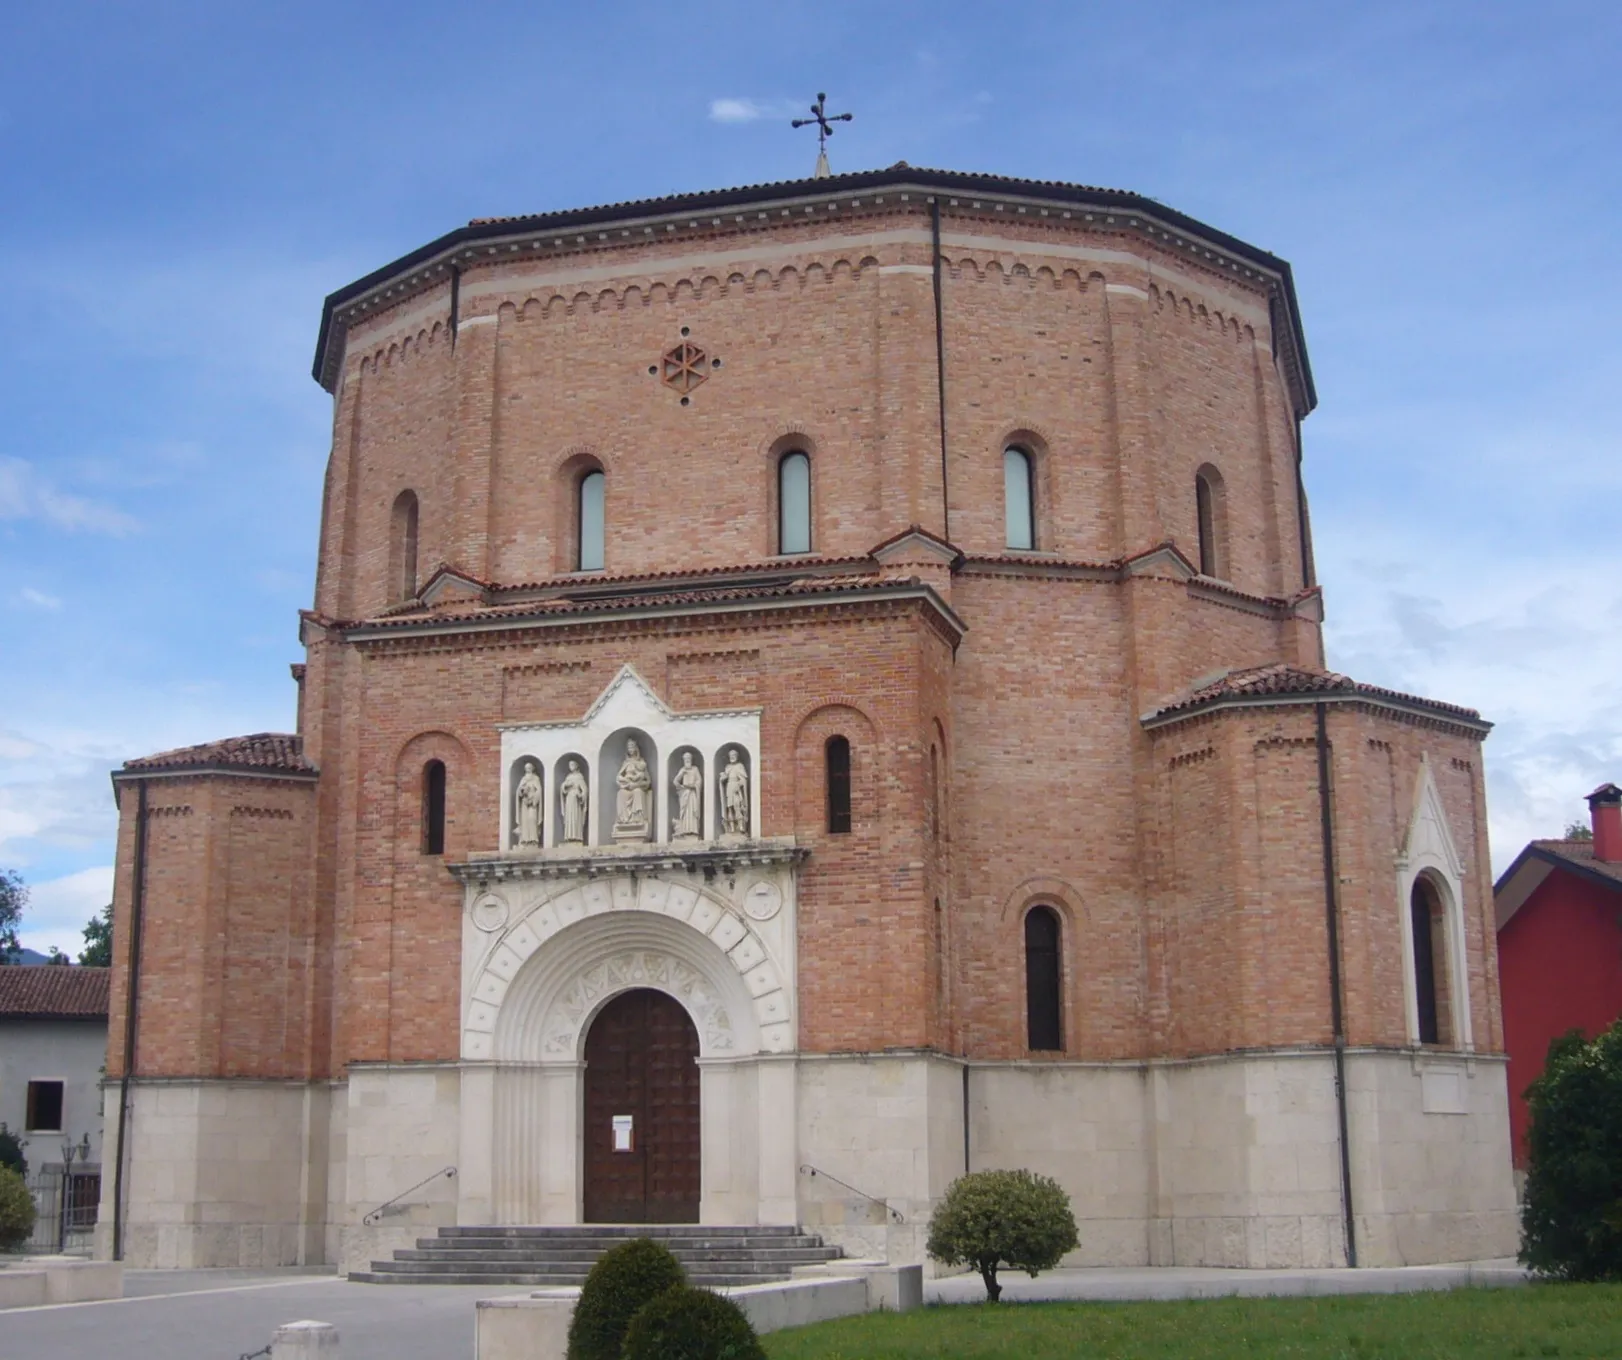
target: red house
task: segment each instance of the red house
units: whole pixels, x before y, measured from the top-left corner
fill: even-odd
[[[1592,840],[1538,840],[1530,842],[1496,884],[1494,890],[1512,1129],[1517,1167],[1525,1164],[1528,1115],[1523,1092],[1541,1073],[1550,1040],[1575,1027],[1592,1037],[1622,1016],[1622,787],[1605,783],[1588,797],[1592,818]]]

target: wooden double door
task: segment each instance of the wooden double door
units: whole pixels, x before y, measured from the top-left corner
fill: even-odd
[[[594,1020],[585,1045],[584,1220],[590,1223],[697,1223],[700,1197],[700,1103],[697,1032],[685,1009],[669,995],[650,988],[623,993],[607,1004]]]

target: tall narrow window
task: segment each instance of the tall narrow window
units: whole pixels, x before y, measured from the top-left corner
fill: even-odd
[[[414,492],[407,490],[401,492],[395,500],[391,516],[390,590],[392,599],[397,602],[412,598],[416,594],[418,562],[418,524],[419,512],[418,499]]]
[[[578,483],[577,546],[576,569],[582,571],[595,571],[604,569],[605,551],[605,475],[600,471],[591,471],[584,475]]]
[[[1011,446],[1004,451],[1005,536],[1006,546],[1011,549],[1029,550],[1034,548],[1034,517],[1032,461],[1030,454],[1021,448]]]
[[[1441,1032],[1438,996],[1435,938],[1437,919],[1439,915],[1434,888],[1422,877],[1414,883],[1411,895],[1411,922],[1413,945],[1415,994],[1417,1003],[1418,1039],[1421,1044],[1437,1044],[1441,1042]]]
[[[438,760],[430,760],[424,768],[423,783],[422,851],[428,855],[443,855],[445,846],[446,801],[447,779],[445,764]]]
[[[1059,1051],[1063,1049],[1061,1015],[1060,921],[1056,912],[1049,907],[1036,906],[1027,913],[1024,923],[1026,974],[1028,1048],[1033,1051]]]
[[[830,833],[849,833],[852,825],[851,804],[851,755],[849,740],[841,735],[828,738],[825,748],[826,762],[827,828]]]
[[[779,554],[807,553],[811,551],[811,507],[810,464],[808,455],[800,451],[792,451],[782,457],[778,464]]]
[[[1228,571],[1224,490],[1221,477],[1215,468],[1207,465],[1197,473],[1195,487],[1200,571],[1202,575],[1224,579]]]

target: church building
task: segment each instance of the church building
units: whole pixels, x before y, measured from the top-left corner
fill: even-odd
[[[328,297],[313,372],[334,401],[314,600],[301,615],[296,727],[131,760],[113,775],[119,815],[101,1249],[142,1265],[360,1264],[440,1225],[670,1223],[800,1225],[853,1254],[918,1261],[933,1204],[965,1169],[1028,1167],[1064,1184],[1081,1228],[1074,1264],[1383,1265],[1511,1255],[1517,1242],[1482,764],[1487,724],[1474,710],[1370,686],[1325,668],[1300,435],[1316,398],[1287,262],[1135,193],[907,167],[888,169],[529,216],[471,221]]]

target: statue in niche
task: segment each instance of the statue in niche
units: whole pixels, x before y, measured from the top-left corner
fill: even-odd
[[[568,772],[559,785],[559,801],[563,827],[561,840],[566,844],[582,844],[586,841],[589,792],[586,776],[581,770],[579,760],[570,758]]]
[[[646,760],[642,757],[636,739],[626,741],[626,753],[617,776],[618,791],[613,836],[615,840],[647,840],[651,829],[650,807],[653,784]]]
[[[524,762],[524,772],[517,785],[515,800],[516,822],[516,846],[521,849],[539,849],[541,842],[541,821],[543,806],[543,788],[536,764],[532,759]]]
[[[728,749],[727,762],[720,772],[718,779],[721,794],[722,834],[730,836],[747,836],[749,829],[749,775],[736,746]]]
[[[701,770],[695,766],[692,752],[682,752],[682,766],[677,770],[673,782],[676,793],[676,814],[673,822],[672,839],[697,839],[703,836],[703,776]]]

